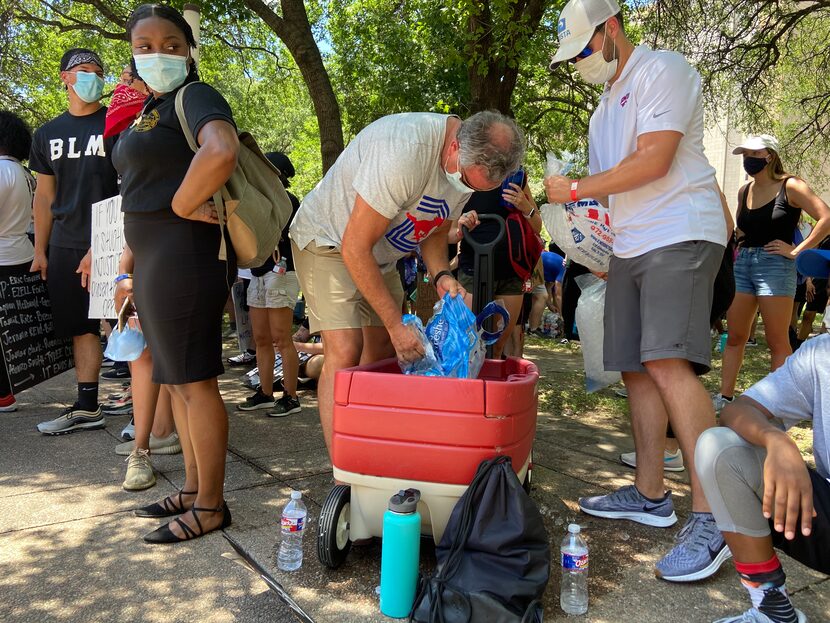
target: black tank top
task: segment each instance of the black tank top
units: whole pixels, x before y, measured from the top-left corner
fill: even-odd
[[[750,184],[745,187],[737,220],[737,226],[744,235],[739,244],[743,247],[761,247],[774,240],[781,240],[789,244],[793,243],[795,230],[801,215],[801,209],[791,206],[788,202],[786,192],[786,179],[775,198],[759,208],[747,209],[747,201]]]

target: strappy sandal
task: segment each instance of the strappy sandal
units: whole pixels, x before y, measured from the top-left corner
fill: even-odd
[[[152,532],[144,536],[144,541],[153,544],[165,544],[182,542],[197,538],[216,530],[223,530],[231,525],[231,515],[227,505],[224,501],[222,506],[218,508],[210,508],[192,507],[191,510],[199,531],[195,530],[180,518],[172,520],[179,525],[185,536],[181,537],[177,536],[170,528],[170,523],[164,525]],[[220,525],[212,529],[205,531],[198,517],[198,512],[223,513],[223,519]]]
[[[162,500],[161,503],[155,503],[139,508],[135,510],[135,515],[144,518],[164,518],[182,514],[188,511],[183,502],[182,495],[195,495],[199,492],[181,490],[176,494],[170,495]],[[178,505],[173,502],[177,497]]]

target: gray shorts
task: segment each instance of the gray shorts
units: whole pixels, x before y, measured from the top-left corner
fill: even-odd
[[[687,241],[656,249],[634,258],[612,257],[609,268],[604,317],[604,364],[607,371],[644,372],[643,362],[664,359],[685,359],[691,362],[696,374],[709,372],[712,347],[709,322],[715,278],[724,255],[724,246],[705,241]]]

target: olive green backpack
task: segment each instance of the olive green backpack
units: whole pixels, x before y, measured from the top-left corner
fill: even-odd
[[[280,179],[277,169],[263,154],[252,135],[243,131],[239,135],[239,152],[237,166],[228,181],[213,197],[222,233],[218,258],[227,261],[224,231],[226,226],[237,257],[237,265],[242,268],[255,268],[260,266],[273,254],[280,240],[282,232],[291,217],[292,205]],[[192,150],[197,153],[199,147],[186,121],[183,102],[184,93],[194,82],[184,86],[176,94],[175,109],[183,132]]]

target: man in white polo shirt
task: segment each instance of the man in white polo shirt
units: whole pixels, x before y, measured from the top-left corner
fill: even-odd
[[[693,497],[692,513],[678,536],[675,547],[656,564],[655,574],[662,579],[684,583],[713,575],[730,554],[711,513],[693,465],[695,445],[700,434],[716,422],[710,397],[696,375],[709,371],[711,348],[709,318],[714,280],[723,256],[728,234],[714,171],[703,154],[703,116],[699,75],[679,53],[633,46],[626,37],[617,0],[570,0],[563,10],[558,23],[560,45],[551,67],[568,60],[586,82],[606,85],[589,127],[589,176],[578,180],[557,176],[544,180],[549,201],[559,203],[593,196],[609,207],[616,238],[606,294],[604,360],[606,369],[621,371],[628,392],[637,460],[635,484],[604,496],[580,499],[580,509],[595,516],[636,521],[650,526],[669,527],[677,522],[671,498],[663,484],[663,451],[666,422],[670,421],[690,471]]]

